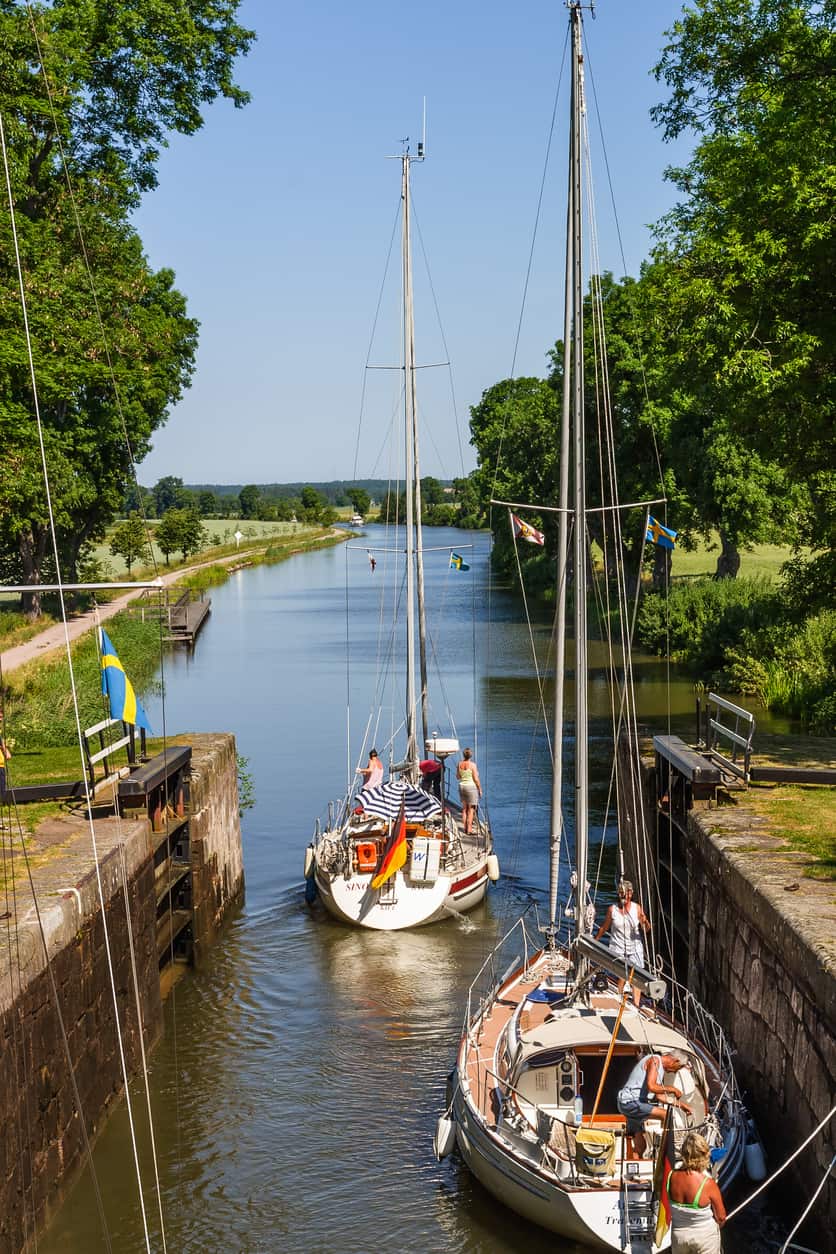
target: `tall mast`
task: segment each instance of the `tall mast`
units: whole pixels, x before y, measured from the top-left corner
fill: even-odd
[[[417,779],[419,755],[417,749],[415,721],[415,598],[416,566],[415,553],[416,539],[415,524],[418,453],[416,417],[415,364],[410,226],[410,156],[408,149],[402,154],[402,280],[403,302],[405,445],[406,453],[405,489],[406,493],[406,593],[407,637],[406,716],[408,776],[414,783]],[[420,519],[419,515],[418,549],[419,553],[419,606],[423,618],[423,568],[420,562]],[[422,641],[422,699],[425,700],[425,663]]]
[[[573,45],[572,114],[572,204],[574,253],[572,271],[574,324],[572,363],[572,409],[574,444],[574,623],[575,645],[575,837],[577,882],[576,895],[576,929],[578,936],[585,931],[586,884],[588,856],[588,666],[587,637],[585,459],[583,348],[581,121],[585,108],[580,3],[573,3],[571,12]]]
[[[563,352],[563,388],[560,439],[560,461],[557,578],[557,608],[555,626],[555,663],[553,763],[551,810],[549,908],[549,935],[552,944],[556,937],[560,850],[563,827],[562,787],[563,783],[564,691],[566,657],[566,621],[568,554],[572,355],[574,237],[574,173],[573,164],[574,130],[570,125],[569,143],[564,311]],[[571,88],[574,94],[574,75]]]

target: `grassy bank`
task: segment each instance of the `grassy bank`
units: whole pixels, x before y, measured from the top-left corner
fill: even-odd
[[[77,737],[69,669],[64,652],[37,659],[8,675],[3,692],[7,739],[14,741],[14,753],[76,744]],[[294,555],[339,543],[344,536],[319,528],[305,528],[301,532],[267,533],[244,552],[234,548],[226,555],[234,560],[223,563],[224,550],[202,555],[201,567],[186,569],[176,586],[200,590],[224,582],[231,572],[245,566],[282,561]],[[161,625],[153,615],[130,609],[109,619],[106,627],[125,670],[140,698],[150,691],[160,666],[163,645]],[[108,715],[101,695],[99,661],[95,637],[91,630],[72,646],[73,669],[82,727],[91,726]],[[2,646],[9,647],[14,641],[6,636]]]

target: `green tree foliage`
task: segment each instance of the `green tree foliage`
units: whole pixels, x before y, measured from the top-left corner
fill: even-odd
[[[166,511],[157,528],[154,537],[155,542],[164,555],[167,566],[171,553],[180,550],[184,561],[192,553],[199,552],[206,544],[208,540],[207,534],[197,513],[192,509],[181,509],[173,508]]]
[[[353,486],[348,489],[349,499],[355,511],[364,517],[368,513],[371,501],[370,495],[364,488],[357,486]]]
[[[557,484],[559,403],[554,390],[546,380],[529,377],[499,382],[484,392],[479,403],[471,408],[472,441],[476,448],[478,464],[472,480],[484,511],[489,514],[491,498],[496,499],[557,505]],[[509,572],[513,565],[513,546],[505,510],[493,513],[495,538],[494,559],[500,571]],[[552,554],[556,535],[555,515],[526,512],[526,519],[547,533]],[[521,555],[526,563],[544,565],[543,551],[525,545],[526,552]],[[543,572],[543,583],[549,577]]]
[[[801,540],[834,549],[832,498],[836,468],[836,395],[832,384],[836,369],[836,179],[836,9],[830,0],[706,0],[677,22],[656,71],[672,94],[654,113],[669,138],[691,129],[700,137],[691,163],[670,174],[685,198],[661,225],[657,260],[665,270],[664,297],[671,320],[681,327],[681,367],[694,391],[705,393],[730,434],[774,476],[774,467],[805,490],[806,516],[794,513]]]
[[[252,519],[257,517],[261,498],[260,489],[254,484],[243,487],[239,495],[239,507],[242,519]]]
[[[128,575],[130,576],[133,563],[138,560],[147,561],[150,555],[150,551],[145,523],[135,511],[113,530],[110,537],[110,551],[112,555],[122,557],[126,564]]]
[[[202,490],[197,493],[196,504],[197,509],[201,517],[206,518],[218,517],[220,513],[220,502],[214,493],[209,490]]]
[[[324,499],[313,486],[308,485],[303,488],[301,494],[301,515],[306,521],[313,522],[319,521],[325,503]]]
[[[150,448],[150,439],[190,381],[198,332],[168,270],[152,271],[127,215],[156,181],[156,163],[169,131],[191,134],[202,124],[202,110],[220,94],[242,105],[247,97],[231,81],[233,59],[248,48],[252,36],[233,20],[239,0],[191,0],[186,9],[154,0],[125,0],[116,6],[103,0],[55,0],[51,4],[0,5],[0,106],[6,131],[14,212],[27,296],[27,306],[60,558],[70,576],[90,540],[99,538],[121,504],[133,467]],[[0,479],[14,487],[0,501],[0,541],[17,559],[24,582],[37,584],[48,547],[49,527],[42,470],[33,431],[31,386],[8,214],[0,222],[0,344]],[[25,597],[27,613],[39,613],[38,596]],[[29,20],[35,24],[44,65],[40,65]],[[88,262],[96,289],[92,296]]]
[[[181,477],[165,476],[156,483],[152,492],[157,517],[161,519],[168,510],[185,508],[188,494]]]

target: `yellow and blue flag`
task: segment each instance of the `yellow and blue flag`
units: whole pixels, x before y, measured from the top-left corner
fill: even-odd
[[[468,564],[464,563],[462,556],[456,553],[451,551],[449,564],[450,568],[460,571],[468,571],[470,568]]]
[[[651,516],[648,516],[648,523],[645,538],[646,542],[652,542],[664,548],[671,549],[675,548],[676,538],[678,533],[674,530],[666,527]]]
[[[151,728],[146,713],[137,698],[131,683],[126,674],[113,645],[106,632],[100,627],[100,644],[102,679],[102,693],[108,698],[111,717],[151,732]]]

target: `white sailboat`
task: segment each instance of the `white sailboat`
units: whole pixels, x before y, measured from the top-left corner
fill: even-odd
[[[330,812],[324,830],[318,825],[304,857],[308,899],[319,896],[329,913],[345,922],[376,930],[399,930],[432,923],[470,911],[484,899],[489,881],[498,879],[499,871],[488,821],[479,811],[469,830],[460,807],[447,796],[445,762],[460,750],[457,738],[429,733],[426,625],[414,344],[410,212],[410,164],[423,160],[423,143],[414,157],[407,149],[401,156],[404,415],[406,459],[405,489],[405,606],[406,656],[404,728],[405,751],[390,768],[390,781],[370,780],[362,787],[354,786]],[[416,681],[416,605],[423,755],[418,750]]]
[[[729,1050],[720,1028],[684,989],[659,979],[657,971],[630,967],[591,935],[593,908],[587,899],[589,812],[586,573],[588,566],[585,486],[581,231],[582,189],[581,156],[586,150],[581,3],[571,0],[572,74],[563,413],[561,443],[553,774],[548,926],[536,930],[525,917],[513,926],[472,984],[446,1114],[439,1122],[435,1149],[440,1158],[456,1144],[468,1167],[502,1203],[545,1228],[596,1249],[640,1252],[669,1248],[671,1232],[656,1227],[664,1158],[670,1159],[687,1126],[703,1134],[715,1151],[721,1186],[738,1172],[744,1156],[746,1117],[736,1089]],[[575,787],[575,844],[573,932],[565,942],[558,937],[558,863],[562,830],[563,679],[566,662],[566,573],[572,568],[576,656]],[[650,1054],[673,1055],[683,1067],[670,1067],[663,1080],[690,1110],[677,1109],[666,1123],[650,1118],[645,1125],[648,1158],[618,1111],[618,1094],[636,1067]],[[613,708],[637,762],[635,728],[625,732],[631,702],[615,691]],[[646,995],[640,1007],[627,996],[630,987]],[[568,562],[570,529],[573,533],[572,560]],[[605,505],[617,517],[616,499]],[[624,664],[625,689],[631,670]],[[623,995],[618,981],[629,980]]]

